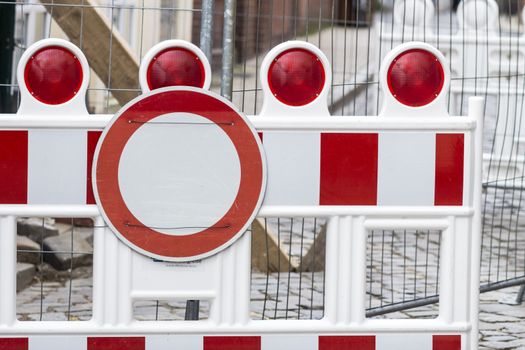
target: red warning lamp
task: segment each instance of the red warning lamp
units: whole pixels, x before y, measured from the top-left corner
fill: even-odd
[[[387,73],[387,83],[390,91],[397,100],[405,105],[413,107],[418,107],[426,105],[432,102],[439,94],[442,90],[444,83],[444,71],[441,63],[436,56],[427,50],[419,49],[412,49],[404,52],[397,56],[392,62]]]
[[[278,100],[287,105],[294,106],[302,106],[311,102],[317,98],[323,89],[325,82],[325,73],[323,65],[319,58],[315,54],[308,50],[297,48],[293,48],[280,53],[273,61],[270,66],[268,72],[268,81],[269,87],[272,93]]]
[[[170,86],[191,86],[203,88],[205,79],[205,70],[203,64],[197,55],[193,52],[187,49],[180,47],[172,47],[159,52],[151,61],[147,69],[147,82],[150,90]]]
[[[72,52],[65,48],[60,46],[49,46],[41,49],[34,53],[29,59],[25,67],[24,74],[24,80],[28,90],[36,99],[44,103],[52,105],[56,105],[64,103],[72,99],[77,93],[81,86],[83,78],[83,73],[81,64],[78,59]]]

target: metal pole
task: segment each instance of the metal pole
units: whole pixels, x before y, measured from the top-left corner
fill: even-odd
[[[185,320],[199,320],[199,308],[200,300],[187,300],[186,305],[185,316]]]
[[[12,93],[11,81],[13,64],[13,55],[15,44],[14,37],[15,15],[15,0],[7,0],[14,4],[1,4],[0,8],[0,85],[0,113],[10,113],[15,111],[14,99]]]
[[[221,95],[230,100],[232,99],[233,79],[233,64],[234,42],[234,34],[236,14],[236,0],[225,0],[224,5],[224,16],[223,39],[222,73],[221,82]]]
[[[213,14],[214,0],[202,0],[201,17],[200,45],[200,47],[204,53],[211,65],[212,63],[212,42],[213,20]]]
[[[520,288],[517,296],[516,301],[517,304],[521,304],[523,302],[525,293],[525,284],[522,284]]]

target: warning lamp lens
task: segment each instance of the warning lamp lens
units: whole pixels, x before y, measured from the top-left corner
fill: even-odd
[[[442,65],[435,55],[428,51],[420,49],[412,49],[402,53],[394,59],[389,68],[387,74],[387,81],[389,89],[393,96],[400,102],[408,106],[417,107],[426,105],[433,101],[442,90],[444,82],[444,73]]]
[[[147,79],[148,85],[151,90],[169,86],[190,86],[202,88],[204,86],[205,74],[205,70],[202,62],[197,55],[188,49],[178,47],[164,50],[160,52],[154,57],[149,65],[147,72]]]
[[[302,106],[311,102],[317,98],[322,91],[325,81],[325,73],[324,68],[319,58],[313,53],[304,49],[290,49],[279,54],[270,65],[268,73],[268,79],[269,87],[273,95],[280,101],[285,104],[292,106]]]
[[[33,54],[27,62],[24,73],[24,79],[29,92],[38,100],[44,103],[52,105],[56,105],[64,103],[72,99],[77,93],[81,86],[83,78],[83,73],[81,64],[78,59],[72,52],[65,48],[60,46],[50,46],[41,49]]]

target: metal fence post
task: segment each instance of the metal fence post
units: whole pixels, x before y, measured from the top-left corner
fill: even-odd
[[[199,314],[200,300],[188,300],[186,301],[185,320],[199,320]]]
[[[225,0],[224,7],[224,16],[223,39],[222,71],[221,82],[221,95],[230,100],[232,99],[233,81],[233,62],[234,42],[236,10],[236,0]]]
[[[213,16],[214,0],[202,0],[201,17],[200,45],[200,47],[204,53],[211,65],[212,63],[212,40],[213,20]]]
[[[7,4],[0,5],[0,62],[3,62],[0,66],[0,84],[4,84],[0,89],[0,112],[6,113],[10,113],[15,111],[14,101],[12,93],[11,81],[13,65],[13,53],[15,44],[14,40],[15,18],[15,1],[11,0],[12,4],[7,3]]]
[[[516,300],[516,304],[521,304],[523,302],[525,294],[525,284],[522,284],[519,290]]]

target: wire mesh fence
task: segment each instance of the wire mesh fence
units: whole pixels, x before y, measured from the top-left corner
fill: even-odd
[[[368,309],[368,316],[380,315],[386,312],[391,312],[408,308],[422,306],[427,303],[434,303],[438,301],[439,295],[439,260],[442,232],[433,230],[374,230],[369,232],[367,255],[369,259],[367,276],[368,294],[369,298]],[[435,313],[425,313],[424,318],[437,317],[437,309]]]
[[[92,296],[93,250],[92,246],[93,238],[93,222],[89,219],[69,219],[57,221],[51,218],[19,218],[17,226],[17,318],[22,321],[90,320],[92,313]]]
[[[381,94],[378,78],[381,59],[393,47],[402,42],[421,40],[437,46],[449,60],[451,83],[448,105],[451,114],[466,114],[466,99],[474,94],[486,97],[484,154],[483,233],[481,271],[482,291],[525,283],[525,232],[522,212],[525,160],[522,116],[525,86],[525,55],[520,2],[508,1],[380,0],[242,0],[232,1],[184,0],[0,0],[0,14],[13,21],[0,21],[0,35],[6,44],[0,52],[0,111],[15,112],[19,103],[15,67],[26,47],[39,39],[50,37],[61,37],[71,40],[85,52],[93,70],[86,103],[92,113],[112,113],[140,93],[137,75],[142,56],[155,44],[166,39],[183,39],[191,41],[208,53],[213,73],[211,90],[224,93],[224,87],[229,85],[232,100],[245,114],[258,114],[262,105],[262,92],[259,80],[261,60],[271,48],[286,40],[303,40],[315,44],[326,54],[331,64],[333,79],[328,101],[332,115],[375,115],[381,110]],[[252,272],[252,317],[261,319],[276,318],[320,318],[323,314],[324,297],[323,266],[323,219],[276,219],[260,220],[262,256]],[[368,316],[438,302],[439,250],[440,232],[373,231],[368,237]],[[64,301],[66,319],[89,318],[89,272],[77,276],[74,262],[60,278],[46,270],[44,242],[35,237],[41,261],[34,261],[35,283],[19,293],[24,301],[19,306],[19,319],[44,319],[48,308],[46,298],[59,289],[67,295]],[[153,316],[140,311],[145,319],[180,314],[185,305],[168,301],[152,301],[136,307],[153,311]],[[231,34],[234,45],[232,55],[224,50],[225,7],[234,5],[235,15]],[[76,310],[74,287],[86,288],[85,306]],[[64,254],[90,253],[71,246]],[[221,69],[224,62],[230,62],[230,71]]]
[[[324,272],[326,225],[326,218],[272,218],[256,221],[252,226],[252,267],[251,310],[252,318],[259,319],[321,319],[324,314],[324,291],[325,287]],[[262,260],[254,260],[253,257],[262,256]]]

